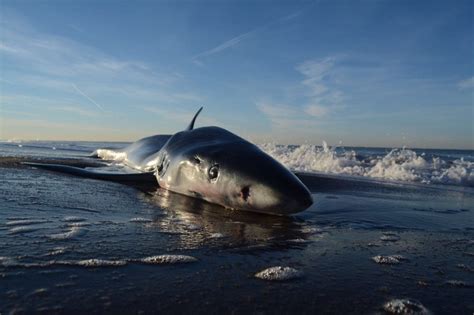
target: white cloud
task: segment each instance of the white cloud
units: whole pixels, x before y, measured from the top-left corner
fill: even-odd
[[[140,61],[117,58],[95,48],[64,37],[53,35],[38,31],[34,26],[29,25],[25,19],[11,14],[5,14],[0,21],[1,34],[0,41],[0,58],[11,66],[1,75],[21,90],[25,96],[35,96],[36,91],[41,91],[41,95],[47,95],[51,102],[58,102],[67,103],[67,99],[73,99],[77,101],[80,94],[79,105],[86,107],[91,104],[102,110],[117,107],[117,101],[134,104],[154,101],[158,101],[168,106],[178,103],[185,103],[192,104],[203,98],[183,88],[182,82],[186,78],[175,73],[157,73],[153,71],[152,67]],[[10,91],[6,87],[2,93],[6,94]]]
[[[339,90],[333,73],[336,66],[337,58],[332,56],[321,59],[308,60],[300,64],[295,68],[306,78],[300,83],[308,89],[307,95],[309,104],[305,108],[306,113],[314,117],[320,117],[326,115],[331,111],[340,107],[345,98],[343,92]]]
[[[462,89],[473,89],[474,87],[474,76],[469,78],[468,78],[459,82],[458,85],[459,88]]]
[[[296,12],[295,12],[281,18],[280,17],[280,21],[282,21],[282,22],[290,20],[295,18],[301,15],[302,13],[303,15],[303,11],[298,11]]]
[[[279,105],[271,104],[267,102],[257,102],[256,105],[258,110],[262,113],[271,121],[272,125],[280,127],[290,127],[293,122],[293,117],[298,114],[298,111],[291,107],[286,105]]]
[[[293,128],[314,126],[315,118],[321,118],[328,115],[333,111],[342,107],[342,103],[345,99],[343,92],[338,89],[334,79],[332,78],[334,69],[337,61],[337,57],[329,57],[321,59],[308,60],[296,66],[296,70],[305,77],[300,84],[304,87],[302,96],[305,100],[298,105],[292,106],[262,102],[256,104],[257,108],[275,125],[290,127],[292,124]],[[301,94],[297,97],[301,98]]]
[[[97,116],[97,114],[98,113],[91,111],[75,106],[68,105],[68,106],[48,107],[48,110],[54,111],[58,111],[67,112],[73,114],[77,114],[83,116],[87,116],[91,117],[93,116]]]
[[[296,129],[301,128],[305,128],[314,126],[314,121],[307,116],[299,107],[286,105],[282,104],[274,104],[267,102],[257,102],[256,105],[258,110],[264,114],[271,122],[277,129],[286,128]]]
[[[62,140],[66,139],[100,141],[101,139],[106,140],[122,140],[125,138],[124,131],[119,128],[113,128],[105,126],[95,126],[88,123],[51,121],[47,121],[43,119],[37,119],[33,118],[29,119],[22,118],[21,119],[9,118],[4,120],[0,127],[4,130],[0,130],[0,136],[5,139],[25,139]],[[78,137],[78,131],[80,131],[80,137]],[[17,132],[12,131],[18,128]]]
[[[320,105],[309,105],[304,108],[305,113],[306,113],[311,116],[316,117],[321,117],[325,116],[328,112],[328,108]]]
[[[1,43],[0,41],[0,51],[5,51],[3,52],[15,54],[25,53],[25,51],[21,49],[10,46],[4,43]]]
[[[306,80],[302,82],[310,88],[310,93],[308,93],[312,96],[318,96],[323,94],[329,90],[329,89],[326,85],[315,82],[311,82],[314,80]]]
[[[11,17],[7,17],[0,24],[2,28],[0,51],[6,57],[16,63],[28,65],[31,72],[41,72],[39,73],[59,76],[98,75],[108,75],[115,72],[126,71],[129,75],[133,75],[137,72],[148,70],[147,66],[140,62],[129,60],[121,60],[108,55],[94,48],[66,38],[39,32],[32,27],[24,25],[18,25],[17,21]]]
[[[272,104],[265,102],[258,102],[257,104],[257,108],[263,113],[271,119],[278,118],[286,117],[290,116],[294,116],[298,112],[293,108],[291,107],[286,105],[282,105]]]
[[[43,110],[54,111],[68,112],[84,116],[97,116],[101,113],[96,110],[95,111],[79,105],[73,105],[75,100],[57,100],[41,97],[23,95],[7,94],[0,94],[0,103],[3,112],[7,112],[14,113],[18,111],[5,108],[17,109],[22,108],[27,109],[30,115],[34,115],[43,113]],[[33,110],[35,109],[41,109],[40,112]]]
[[[320,82],[323,78],[329,74],[329,70],[334,67],[335,57],[329,57],[319,60],[309,60],[302,63],[295,68],[307,78],[303,83],[310,86],[314,82]]]
[[[28,66],[29,72],[63,79],[67,78],[96,80],[103,79],[113,79],[119,82],[145,80],[153,83],[162,84],[175,77],[164,74],[158,75],[151,70],[150,66],[140,61],[119,59],[95,48],[64,37],[43,33],[28,25],[16,16],[5,15],[0,24],[2,31],[0,45],[0,54],[8,61],[15,61],[14,65]]]
[[[73,30],[79,33],[83,33],[84,31],[85,30],[81,27],[75,24],[68,24],[67,26]]]

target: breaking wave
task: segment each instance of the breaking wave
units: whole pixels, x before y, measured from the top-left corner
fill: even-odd
[[[467,160],[463,157],[449,158],[449,156],[456,156],[456,154],[448,155],[448,153],[438,155],[434,154],[418,153],[414,150],[405,148],[390,150],[384,153],[381,148],[378,152],[370,152],[377,150],[360,148],[348,150],[343,148],[331,147],[324,141],[322,146],[304,144],[299,146],[289,145],[279,145],[272,143],[261,144],[259,147],[273,157],[292,170],[303,172],[315,172],[367,177],[387,180],[415,182],[429,184],[441,184],[467,186],[474,186],[474,162]]]
[[[91,154],[105,160],[111,160],[119,162],[125,161],[128,155],[124,152],[117,152],[113,150],[107,149],[98,149]]]

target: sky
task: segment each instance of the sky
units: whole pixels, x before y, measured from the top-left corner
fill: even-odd
[[[0,139],[130,141],[149,135],[175,133],[185,128],[198,108],[205,106],[195,126],[218,125],[254,142],[299,143],[359,146],[474,149],[474,1],[378,1],[374,0],[350,1],[181,1],[51,1],[1,0],[0,5]]]

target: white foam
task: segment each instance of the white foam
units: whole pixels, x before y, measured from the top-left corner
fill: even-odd
[[[52,260],[43,262],[23,263],[16,260],[16,258],[0,256],[0,267],[12,267],[35,268],[42,268],[56,265],[88,267],[117,267],[126,265],[130,262],[136,262],[150,264],[172,264],[196,262],[198,260],[192,256],[182,255],[160,255],[156,256],[152,256],[139,259],[104,259],[94,258],[79,260]],[[58,255],[64,253],[65,249],[59,248],[55,250],[45,255],[45,256]]]
[[[377,256],[372,257],[372,260],[377,263],[380,264],[385,264],[392,265],[401,263],[401,261],[406,260],[408,259],[401,255],[391,255],[385,256],[381,255],[377,255]]]
[[[276,281],[280,281],[289,280],[301,277],[302,276],[302,272],[296,269],[290,267],[274,266],[276,267],[271,267],[261,271],[255,274],[255,277],[265,280]]]
[[[11,257],[4,256],[0,256],[0,266],[6,267],[11,266],[15,266],[17,263],[16,259],[15,259]]]
[[[221,233],[212,233],[210,236],[210,238],[222,238],[225,236]]]
[[[10,234],[19,234],[32,232],[36,231],[40,229],[39,227],[31,226],[20,226],[16,227],[9,229]]]
[[[87,219],[75,216],[67,216],[63,218],[63,221],[68,222],[79,222],[84,221]]]
[[[99,149],[94,152],[100,158],[106,160],[119,161],[117,162],[124,161],[127,159],[127,154],[124,152],[117,152],[113,150],[105,149]]]
[[[289,242],[296,243],[304,243],[308,242],[308,241],[302,238],[294,238],[296,239],[292,239],[288,240]]]
[[[29,268],[38,268],[49,267],[56,264],[56,261],[41,262],[29,263],[25,263],[17,262],[19,261],[13,259],[6,262],[2,262],[0,257],[0,266],[7,267],[13,267],[18,268],[16,267]]]
[[[455,160],[451,166],[447,169],[441,170],[436,172],[432,177],[432,181],[436,183],[449,184],[461,184],[463,183],[470,184],[474,183],[474,173],[473,169],[474,167],[474,163],[465,161],[461,158],[460,160]]]
[[[451,286],[463,288],[468,288],[472,286],[468,283],[464,281],[460,280],[449,280],[445,283]]]
[[[186,229],[191,230],[189,231],[194,231],[202,229],[202,226],[195,224],[186,224]]]
[[[188,263],[197,261],[198,260],[194,257],[186,255],[159,255],[155,256],[152,256],[140,259],[138,261],[149,264],[167,264],[184,263]]]
[[[383,304],[383,308],[387,313],[392,314],[416,315],[427,315],[432,313],[419,302],[415,300],[409,299],[395,299]]]
[[[89,267],[100,267],[119,266],[123,266],[127,264],[127,260],[114,260],[94,259],[89,259],[85,260],[75,261],[72,264],[80,266]]]
[[[89,259],[81,260],[53,260],[45,263],[37,264],[29,264],[29,266],[45,267],[55,265],[77,266],[84,267],[106,267],[123,266],[127,264],[127,260],[110,260],[94,258]],[[27,267],[27,264],[22,265]]]
[[[322,147],[304,144],[299,146],[283,145],[277,145],[273,143],[267,143],[259,145],[260,148],[289,168],[295,171],[310,172],[318,172],[375,178],[380,179],[426,183],[450,184],[459,185],[474,185],[474,163],[463,159],[455,160],[451,164],[436,157],[429,160],[423,155],[418,155],[415,151],[408,149],[394,149],[383,156],[370,156],[363,160],[358,158],[355,150],[336,152],[336,148],[332,148],[324,141]]]
[[[307,234],[322,234],[323,232],[324,231],[320,228],[307,226],[304,226],[301,230],[302,233]]]
[[[81,227],[74,226],[68,231],[63,233],[53,234],[48,237],[54,240],[63,240],[72,238],[77,236],[83,233],[83,231],[81,228]]]
[[[48,293],[50,291],[46,288],[39,288],[35,290],[34,290],[32,294],[35,295],[44,295]]]
[[[149,223],[153,221],[150,219],[145,218],[141,217],[134,217],[136,218],[132,218],[128,221],[138,223]]]
[[[58,247],[54,248],[49,252],[45,255],[50,256],[54,256],[64,254],[66,252],[66,248],[64,247]]]
[[[392,233],[384,233],[384,235],[380,237],[380,240],[387,242],[395,242],[399,240],[400,240],[400,236],[396,234]]]
[[[21,219],[19,220],[15,220],[6,222],[7,227],[8,226],[25,225],[29,225],[40,224],[48,222],[47,220],[41,219]]]
[[[90,223],[86,222],[71,222],[73,223],[68,223],[67,226],[72,228],[77,227],[82,227],[91,225]]]

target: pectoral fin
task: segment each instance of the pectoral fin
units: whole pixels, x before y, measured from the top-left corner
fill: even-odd
[[[69,174],[77,176],[95,179],[122,182],[157,182],[156,178],[153,172],[133,173],[116,173],[100,172],[77,167],[70,166],[57,164],[47,164],[26,162],[21,164],[44,169],[57,172]]]

